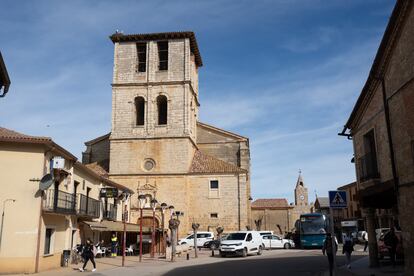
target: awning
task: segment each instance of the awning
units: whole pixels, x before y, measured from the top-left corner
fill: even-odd
[[[122,232],[124,228],[124,226],[122,222],[107,221],[95,222],[84,221],[83,223],[87,224],[93,231],[105,231]],[[140,230],[140,225],[138,224],[126,223],[126,231],[129,232],[139,232]],[[143,226],[142,228],[142,232],[145,233],[151,233],[151,229],[152,228]]]

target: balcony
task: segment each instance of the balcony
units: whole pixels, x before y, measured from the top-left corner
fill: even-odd
[[[98,200],[88,197],[85,195],[81,194],[77,194],[77,206],[76,211],[78,215],[86,217],[99,218],[100,214],[100,210],[101,202]]]
[[[377,164],[376,154],[371,152],[366,154],[360,158],[357,160],[359,160],[360,172],[359,178],[360,182],[364,182],[373,179],[379,178],[379,174]]]
[[[108,204],[107,208],[104,212],[103,218],[109,220],[116,221],[117,215],[117,207],[112,204]]]
[[[76,213],[75,209],[76,205],[76,199],[74,194],[67,193],[62,191],[57,191],[53,189],[46,191],[46,201],[45,199],[43,208],[45,211],[66,214],[74,214]]]

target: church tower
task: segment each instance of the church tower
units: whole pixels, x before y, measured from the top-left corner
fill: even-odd
[[[308,201],[308,191],[306,187],[305,186],[302,175],[301,176],[301,171],[299,171],[299,174],[295,189],[295,205],[298,206],[306,206],[309,204]]]
[[[114,44],[114,61],[112,91],[112,129],[110,139],[110,175],[184,173],[188,172],[196,147],[196,128],[199,109],[198,86],[198,68],[202,66],[202,62],[194,32],[171,32],[167,33],[139,34],[127,35],[121,33],[115,33],[110,38]]]

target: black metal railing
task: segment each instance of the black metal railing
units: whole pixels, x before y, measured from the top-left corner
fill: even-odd
[[[72,194],[65,192],[61,191],[57,191],[53,189],[49,190],[47,190],[46,195],[46,199],[44,202],[44,210],[58,213],[71,214],[75,214],[76,199],[74,194]]]
[[[117,208],[116,206],[112,204],[108,204],[107,208],[104,212],[104,219],[116,221],[117,215]]]
[[[376,154],[374,153],[368,153],[360,158],[359,157],[360,175],[360,181],[365,181],[376,178],[379,178],[379,174],[378,170]]]
[[[85,195],[81,194],[77,194],[77,206],[76,210],[78,215],[92,217],[97,219],[100,215],[100,208],[101,202],[98,200],[88,197]]]

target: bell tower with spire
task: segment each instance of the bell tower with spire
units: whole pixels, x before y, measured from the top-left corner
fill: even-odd
[[[295,205],[298,206],[306,206],[309,204],[308,199],[308,191],[304,183],[301,170],[299,170],[299,174],[295,189]]]

